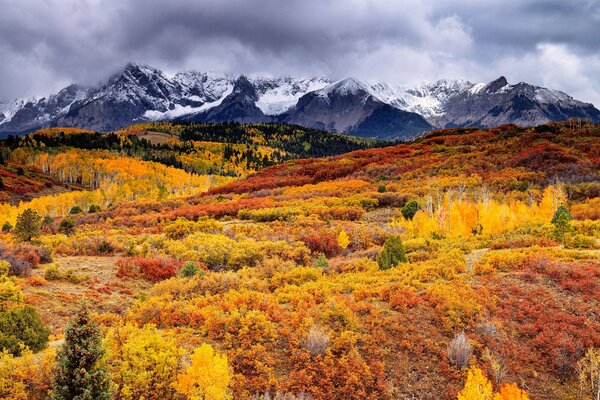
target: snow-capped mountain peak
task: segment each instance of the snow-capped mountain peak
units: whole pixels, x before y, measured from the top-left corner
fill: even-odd
[[[441,80],[410,86],[380,82],[366,82],[351,78],[332,81],[325,77],[278,77],[236,76],[215,72],[184,71],[169,75],[160,70],[144,64],[131,63],[101,85],[92,88],[71,85],[52,95],[40,98],[18,99],[0,104],[0,133],[20,133],[48,126],[74,126],[102,131],[117,129],[135,122],[162,120],[263,122],[269,121],[295,123],[306,126],[366,136],[406,137],[437,127],[476,125],[489,126],[510,123],[529,125],[572,117],[585,118],[600,122],[600,111],[590,104],[581,102],[562,92],[524,83],[510,84],[504,76],[487,83],[473,83],[463,80]]]

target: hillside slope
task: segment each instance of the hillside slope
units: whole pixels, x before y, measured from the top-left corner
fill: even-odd
[[[202,343],[227,356],[230,395],[236,399],[267,399],[274,395],[322,400],[455,399],[470,372],[481,369],[495,392],[515,389],[510,382],[527,391],[532,399],[573,399],[581,396],[580,371],[587,365],[584,356],[600,348],[600,322],[596,316],[600,303],[600,125],[565,122],[526,128],[510,125],[485,130],[459,128],[435,131],[413,143],[355,151],[330,157],[293,160],[190,196],[126,202],[74,215],[75,231],[66,234],[57,228],[63,216],[44,227],[38,245],[47,248],[62,263],[87,262],[106,268],[82,283],[42,283],[45,290],[35,289],[36,280],[23,282],[31,305],[43,307],[45,320],[62,319],[76,307],[39,297],[46,293],[59,299],[55,286],[72,291],[63,298],[94,300],[100,322],[111,337],[120,332],[128,338],[157,336],[179,352],[176,365],[160,382],[175,382],[183,361]],[[123,370],[116,369],[120,353],[112,347],[107,356],[118,387]],[[15,252],[23,252],[10,233],[3,233],[0,240]],[[127,309],[114,307],[123,292],[135,299]],[[151,290],[142,293],[142,281],[155,283]],[[37,276],[50,267],[40,264]]]

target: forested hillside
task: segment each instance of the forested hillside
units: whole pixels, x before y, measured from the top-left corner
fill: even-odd
[[[0,259],[7,260],[0,272],[0,347],[7,347],[0,360],[0,384],[0,397],[43,399],[69,383],[55,377],[70,366],[65,360],[78,327],[87,327],[95,347],[107,353],[92,364],[111,387],[95,386],[99,392],[121,399],[490,399],[594,399],[598,390],[600,343],[600,126],[574,120],[527,128],[509,125],[483,130],[467,128],[435,131],[411,143],[365,149],[379,144],[288,126],[271,125],[143,124],[113,134],[41,132],[8,142],[3,158],[8,165],[22,165],[81,189],[16,205],[0,205]],[[30,328],[26,333],[8,328],[17,318]],[[88,311],[79,311],[79,301],[88,300]]]

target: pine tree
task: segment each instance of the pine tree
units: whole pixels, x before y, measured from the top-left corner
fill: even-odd
[[[385,270],[397,266],[401,262],[407,262],[404,246],[399,236],[393,235],[386,239],[384,244],[383,249],[380,253],[377,258],[378,265],[381,270]]]
[[[108,400],[111,396],[109,388],[110,383],[106,369],[101,363],[104,352],[102,348],[102,334],[98,325],[93,322],[86,306],[82,305],[76,316],[68,325],[65,334],[65,341],[57,355],[57,363],[54,374],[54,388],[52,396],[52,400]]]
[[[551,221],[554,226],[554,234],[557,239],[562,242],[564,239],[565,234],[569,232],[572,228],[570,222],[573,218],[568,209],[563,206],[559,206],[556,211]]]
[[[405,219],[412,220],[416,212],[420,210],[420,206],[416,201],[412,200],[405,204],[401,211],[402,214]]]
[[[35,211],[27,207],[18,217],[14,229],[14,234],[19,240],[24,241],[30,241],[34,238],[40,236],[41,225],[42,219],[40,215]]]

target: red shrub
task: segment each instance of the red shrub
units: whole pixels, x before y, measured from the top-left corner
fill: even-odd
[[[107,285],[106,285],[102,287],[97,289],[98,292],[110,295],[111,294],[113,293],[112,289]]]
[[[323,233],[321,234],[313,234],[306,236],[302,238],[308,248],[315,254],[322,253],[328,257],[332,257],[340,253],[341,249],[337,242],[337,238],[333,234],[327,233]]]
[[[158,258],[147,258],[138,256],[119,259],[116,264],[118,266],[117,277],[140,277],[155,282],[173,277],[175,276],[181,265],[180,261],[175,259],[162,257]]]

